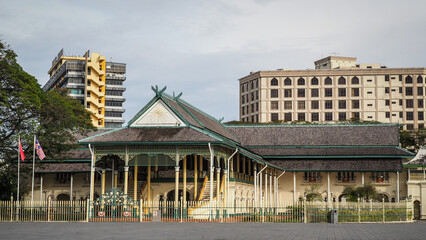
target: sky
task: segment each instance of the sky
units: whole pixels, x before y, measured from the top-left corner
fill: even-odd
[[[129,121],[154,95],[150,86],[167,87],[166,93],[183,93],[183,99],[218,119],[224,117],[224,121],[238,120],[239,89],[238,80],[253,71],[280,69],[313,69],[315,60],[332,55],[357,57],[359,63],[380,63],[388,67],[426,67],[426,0],[360,0],[356,1],[334,0],[311,1],[301,0],[221,0],[217,1],[185,0],[96,1],[26,0],[0,0],[0,39],[8,44],[18,55],[18,61],[25,71],[37,78],[42,87],[49,79],[47,72],[55,55],[63,48],[65,55],[82,56],[86,50],[101,53],[109,61],[127,63],[124,120]]]

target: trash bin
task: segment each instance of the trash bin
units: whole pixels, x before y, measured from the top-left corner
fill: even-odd
[[[336,209],[332,209],[330,213],[331,217],[330,215],[330,223],[338,223],[338,210]]]
[[[161,222],[161,210],[153,210],[152,217],[152,222]]]

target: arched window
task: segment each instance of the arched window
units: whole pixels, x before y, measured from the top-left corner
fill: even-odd
[[[423,83],[423,79],[422,76],[419,75],[417,78],[417,83],[423,84],[421,83]]]
[[[278,80],[275,78],[274,77],[271,81],[271,86],[278,86]]]
[[[291,84],[291,79],[287,77],[284,81],[284,85],[287,86],[291,86],[292,82]]]
[[[413,81],[413,80],[411,76],[407,76],[405,80],[405,83],[409,84],[414,82]]]
[[[245,90],[244,85],[241,86],[241,91],[244,92]]]
[[[318,79],[315,77],[311,79],[311,85],[318,85],[319,83]]]
[[[299,78],[298,81],[298,85],[305,85],[305,79],[303,78]]]
[[[341,85],[345,85],[346,83],[346,79],[344,77],[340,77],[338,80],[338,84]]]
[[[70,195],[69,195],[65,193],[61,193],[63,194],[59,194],[56,199],[58,201],[69,201],[70,199]]]
[[[359,84],[359,78],[355,76],[355,77],[352,78],[351,83],[352,84],[357,85],[355,84]]]
[[[332,85],[332,79],[330,77],[326,77],[328,78],[325,78],[324,83],[326,85]]]

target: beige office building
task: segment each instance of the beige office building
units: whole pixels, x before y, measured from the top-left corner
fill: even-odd
[[[333,122],[344,121],[352,118],[356,118],[367,121],[377,121],[385,123],[395,123],[404,124],[405,129],[423,128],[425,124],[425,86],[426,68],[388,68],[379,64],[356,64],[356,58],[348,57],[329,56],[315,62],[315,69],[299,70],[287,70],[283,69],[253,72],[239,80],[240,84],[240,121],[249,122],[270,122],[282,120],[286,121]]]

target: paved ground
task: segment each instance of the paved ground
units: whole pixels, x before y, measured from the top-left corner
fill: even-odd
[[[418,222],[416,223],[360,224],[310,224],[288,223],[0,223],[0,239],[76,239],[193,239],[242,239],[246,240],[251,239],[327,239],[384,239],[388,240],[393,239],[426,239],[426,222]]]

